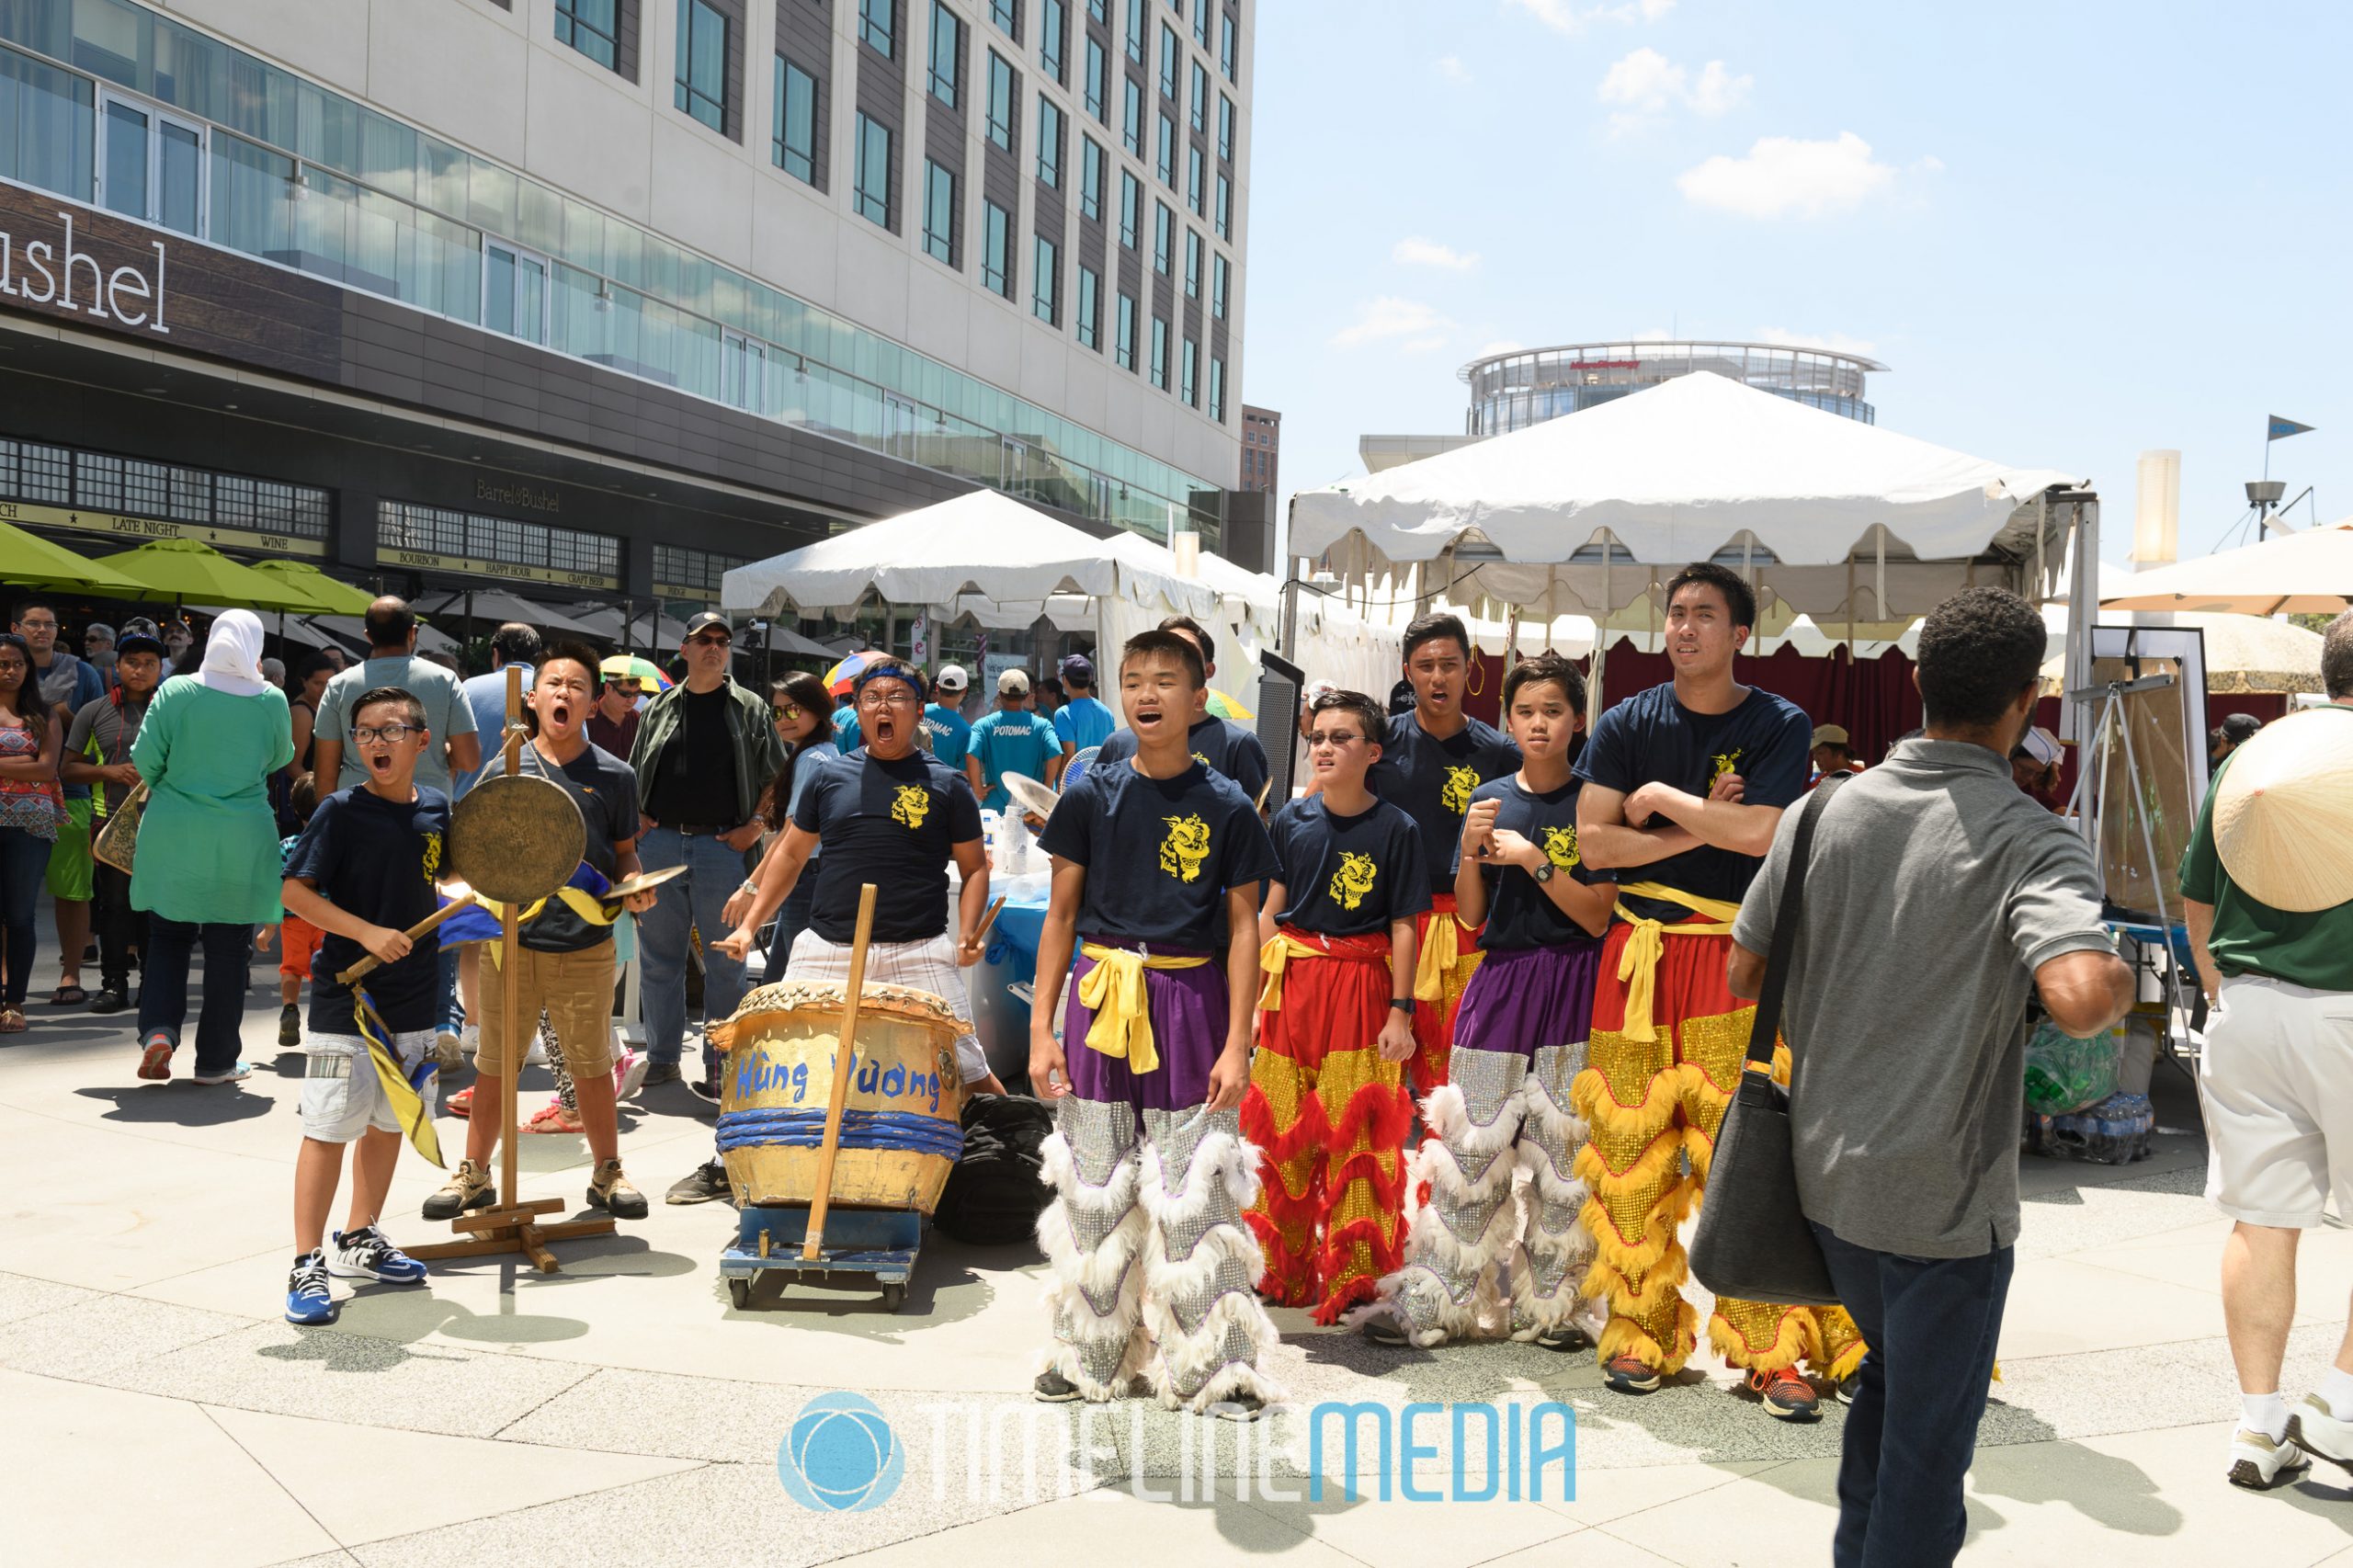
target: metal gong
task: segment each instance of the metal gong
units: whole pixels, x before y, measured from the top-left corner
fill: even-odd
[[[585,828],[576,804],[562,787],[544,778],[527,775],[501,775],[479,781],[453,809],[447,854],[451,873],[486,899],[506,903],[521,903],[545,897],[566,884],[579,865],[585,846]]]

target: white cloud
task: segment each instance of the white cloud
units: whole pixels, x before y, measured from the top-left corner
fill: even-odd
[[[1400,265],[1432,267],[1460,272],[1467,272],[1477,267],[1480,257],[1476,252],[1460,252],[1446,244],[1417,236],[1402,239],[1392,248],[1392,260]]]
[[[1643,129],[1670,108],[1680,106],[1704,117],[1720,117],[1744,101],[1755,79],[1747,74],[1733,76],[1722,60],[1707,62],[1695,81],[1685,68],[1646,45],[1634,50],[1610,66],[1597,90],[1598,101],[1624,107],[1608,119],[1613,139]]]
[[[1468,84],[1473,79],[1471,72],[1456,55],[1446,55],[1434,62],[1434,69],[1443,79],[1459,84]]]
[[[1876,352],[1873,341],[1855,338],[1840,333],[1818,334],[1800,333],[1779,327],[1764,327],[1757,332],[1757,341],[1771,345],[1794,347],[1813,348],[1868,357]]]
[[[1506,338],[1491,341],[1480,347],[1472,356],[1472,359],[1482,359],[1495,356],[1517,352],[1528,347],[1518,340]]]
[[[1692,203],[1760,220],[1796,215],[1811,218],[1850,210],[1888,188],[1895,179],[1895,168],[1873,158],[1870,145],[1851,131],[1842,131],[1835,141],[1809,141],[1786,137],[1760,138],[1744,157],[1714,155],[1677,177],[1677,186]]]
[[[1381,296],[1365,304],[1355,320],[1333,335],[1329,342],[1335,347],[1352,347],[1392,339],[1409,339],[1408,348],[1452,330],[1455,324],[1427,303],[1392,296]]]
[[[1527,11],[1531,17],[1563,35],[1575,36],[1590,24],[1599,21],[1626,25],[1656,20],[1671,10],[1676,0],[1625,0],[1618,5],[1597,4],[1579,6],[1571,0],[1506,0],[1506,5]]]

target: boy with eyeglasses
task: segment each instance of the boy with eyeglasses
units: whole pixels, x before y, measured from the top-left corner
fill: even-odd
[[[411,939],[404,932],[434,912],[451,806],[442,790],[415,782],[418,761],[438,739],[426,729],[422,703],[404,688],[381,686],[364,692],[355,705],[351,756],[366,773],[364,782],[324,798],[287,860],[282,898],[286,911],[323,931],[313,971],[309,1043],[301,1108],[303,1137],[296,1165],[294,1222],[297,1256],[289,1281],[286,1318],[304,1326],[333,1323],[339,1310],[329,1287],[330,1275],[394,1284],[421,1283],[426,1267],[395,1248],[377,1225],[402,1142],[402,1130],[362,1039],[355,987],[337,977],[367,955],[381,961],[364,987],[404,1071],[418,1067],[431,1045],[438,997],[438,934]],[[347,1227],[334,1235],[332,1256],[322,1242],[347,1145],[351,1150],[353,1192]]]

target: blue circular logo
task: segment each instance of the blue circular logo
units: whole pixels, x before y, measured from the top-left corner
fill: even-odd
[[[904,1478],[905,1452],[885,1417],[871,1402],[855,1393],[836,1392],[810,1400],[793,1422],[778,1451],[778,1473],[788,1494],[804,1506],[820,1512],[861,1511],[877,1507],[893,1494]]]

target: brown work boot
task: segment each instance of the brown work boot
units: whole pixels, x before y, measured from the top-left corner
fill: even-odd
[[[618,1219],[639,1220],[646,1218],[649,1211],[648,1200],[625,1177],[619,1157],[600,1162],[595,1168],[585,1199],[591,1206],[607,1210]]]
[[[491,1206],[497,1199],[492,1178],[487,1171],[469,1159],[462,1159],[446,1184],[424,1201],[421,1211],[425,1219],[452,1220],[464,1211]]]

